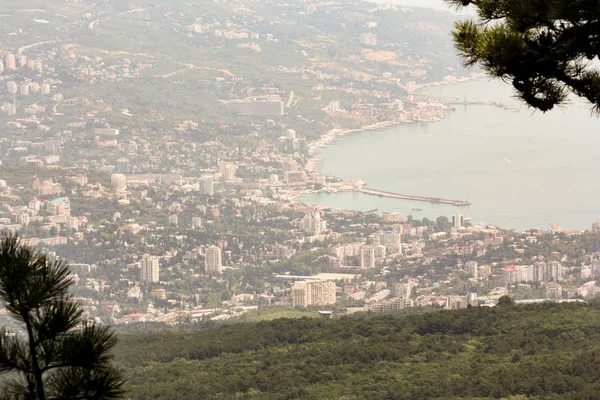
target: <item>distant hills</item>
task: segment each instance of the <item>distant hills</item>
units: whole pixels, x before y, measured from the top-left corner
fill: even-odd
[[[432,312],[421,315],[382,315],[329,320],[309,318],[278,320],[229,326],[190,333],[122,336],[116,360],[126,369],[131,399],[464,399],[594,399],[600,392],[600,304],[549,304]]]
[[[244,125],[263,119],[233,115],[226,105],[227,101],[271,94],[280,95],[286,104],[284,118],[277,119],[306,137],[314,138],[334,126],[357,127],[389,119],[392,112],[385,104],[406,95],[408,87],[440,81],[448,75],[466,76],[471,73],[463,69],[451,42],[449,34],[456,16],[448,12],[390,7],[380,9],[373,3],[362,1],[305,2],[301,1],[282,2],[273,0],[237,2],[229,1],[145,0],[54,2],[38,0],[7,0],[2,2],[0,34],[3,38],[0,50],[42,60],[48,67],[43,76],[64,99],[85,98],[106,123],[121,126],[170,129],[185,120],[222,125],[222,121]],[[53,128],[58,129],[80,116],[78,108],[61,105],[59,116],[53,119]],[[332,100],[340,101],[345,113],[330,114],[323,111]],[[0,102],[10,102],[14,99],[7,90],[0,90]],[[378,115],[361,115],[363,109],[380,111]],[[42,104],[50,111],[57,103],[48,101]],[[16,72],[10,79],[20,83],[21,76]]]

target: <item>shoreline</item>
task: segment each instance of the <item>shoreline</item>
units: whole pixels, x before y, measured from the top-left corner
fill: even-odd
[[[353,133],[372,131],[397,126],[411,122],[396,120],[391,120],[389,121],[384,121],[373,124],[366,125],[359,128],[351,129],[334,128],[326,132],[318,139],[311,142],[307,146],[310,157],[304,169],[307,174],[311,174],[319,172],[322,160],[318,152],[320,150],[325,149],[339,138],[346,136]]]
[[[366,125],[359,128],[349,129],[337,128],[331,129],[322,134],[319,138],[310,142],[307,146],[309,157],[306,164],[303,169],[307,176],[322,175],[329,176],[321,172],[323,161],[320,151],[326,148],[342,137],[355,133],[372,131],[399,126],[405,124],[440,122],[447,118],[446,112],[443,117],[423,120],[414,120],[400,119],[388,120]],[[322,209],[322,206],[307,203],[302,200],[303,197],[311,194],[322,193],[329,193],[348,192],[363,193],[361,188],[367,186],[367,182],[361,180],[357,178],[343,179],[332,175],[328,175],[344,184],[340,186],[330,187],[326,184],[324,188],[319,190],[303,190],[290,197],[293,202],[298,202],[307,206],[313,206]],[[457,78],[452,81],[433,82],[415,87],[409,91],[409,95],[417,94],[424,89],[431,87],[450,86],[461,84],[482,79],[486,76],[483,74],[475,74],[467,78]],[[358,211],[348,208],[342,208],[343,210],[352,211]]]
[[[374,188],[398,189],[403,193],[417,194],[421,192],[436,196],[439,192],[432,186],[436,181],[429,185],[409,185],[403,182],[387,185],[386,181],[378,178],[379,169],[377,164],[383,164],[393,172],[395,167],[401,172],[403,167],[397,166],[393,159],[382,159],[377,156],[360,157],[364,152],[376,153],[378,148],[384,150],[393,143],[383,139],[392,136],[404,137],[408,132],[419,130],[419,125],[408,125],[395,128],[383,128],[388,130],[377,132],[367,132],[362,136],[356,136],[351,139],[339,140],[338,148],[331,148],[326,152],[320,150],[328,148],[312,146],[310,156],[306,152],[305,161],[311,156],[322,163],[307,180],[323,183],[324,175],[328,177],[327,184],[322,190],[320,184],[313,188],[308,182],[307,189],[296,198],[297,205],[303,204],[319,209],[331,208],[341,210],[358,211],[379,208],[379,215],[383,211],[396,211],[405,215],[410,214],[411,202],[392,200],[382,201],[364,196],[357,190],[342,189],[342,185],[348,186],[352,183],[351,178],[361,178],[370,182]],[[474,217],[476,221],[485,220],[498,226],[507,227],[520,231],[537,228],[547,230],[548,223],[556,221],[565,229],[585,230],[597,217],[593,207],[588,205],[587,201],[581,201],[581,210],[570,213],[551,204],[542,208],[544,213],[538,212],[531,200],[522,207],[517,190],[509,187],[507,202],[497,199],[493,209],[480,201],[491,196],[480,196],[474,192],[463,197],[474,201],[470,211],[466,210],[466,215]],[[463,124],[468,124],[470,120],[477,121],[478,113],[490,113],[495,122],[502,122],[505,118],[512,121],[514,114],[505,108],[500,109],[491,104],[495,100],[517,105],[506,90],[494,80],[481,79],[451,86],[433,86],[419,92],[433,96],[448,96],[447,98],[458,98],[460,102],[466,92],[473,103],[481,102],[481,106],[469,107],[469,115],[463,115],[463,105],[456,105],[457,112],[447,113],[446,118],[442,125],[428,124],[421,125],[422,129],[427,129],[441,136],[446,132],[446,123],[456,127]],[[516,121],[526,120],[524,126],[532,129],[552,129],[552,120],[529,120],[527,115],[515,115]],[[323,144],[332,144],[340,137],[361,130],[359,129],[339,129],[333,132],[325,132],[326,139]],[[498,168],[505,167],[510,170],[515,168],[508,160],[503,160],[503,156],[516,161],[510,154],[501,151],[494,155],[498,162]],[[486,124],[486,117],[481,122],[481,128],[491,128],[490,133],[503,137],[502,132],[504,128]],[[568,126],[568,122],[563,119],[571,116],[582,116],[582,112],[576,107],[571,107],[575,113],[557,116],[557,124],[564,123]],[[424,215],[430,218],[439,214],[439,208],[418,206],[426,209],[425,213],[413,215],[420,218]],[[537,142],[537,136],[530,134],[523,129],[523,135],[515,136],[522,140]],[[586,153],[585,161],[573,164],[583,167],[589,167],[587,160],[594,160],[598,157]],[[595,132],[596,123],[582,124],[581,130]],[[419,165],[416,158],[412,157],[405,165],[412,168]],[[355,154],[365,166],[369,173],[363,174],[363,169],[354,159]],[[535,144],[534,149],[545,150],[546,140],[541,136],[542,146]],[[394,151],[385,152],[387,158],[393,157]],[[551,149],[540,154],[555,154],[555,150]],[[442,213],[450,215],[449,211],[456,208],[449,207]],[[460,191],[453,191],[460,194],[449,197],[463,198]],[[562,135],[559,143],[569,142]],[[348,191],[356,192],[357,197],[349,193],[336,193]],[[527,191],[535,195],[535,187]],[[521,127],[508,122],[507,126]],[[460,116],[456,123],[452,122],[456,116]],[[413,143],[402,139],[399,143]],[[376,136],[381,142],[373,143]],[[336,178],[342,178],[343,182],[338,183]],[[393,114],[390,119],[400,119]],[[466,178],[462,180],[468,184],[470,180]],[[385,121],[391,125],[396,121]],[[507,149],[513,150],[509,142]],[[351,155],[346,152],[346,145]],[[524,179],[517,177],[521,183]],[[311,140],[311,144],[319,141]],[[438,151],[444,151],[441,146]],[[496,203],[500,206],[496,209]],[[434,190],[429,191],[428,187]]]
[[[349,129],[335,128],[325,132],[317,139],[310,142],[307,146],[310,157],[304,169],[307,175],[320,172],[320,167],[323,161],[317,153],[319,149],[325,149],[337,139],[356,132],[364,132],[382,129],[416,122],[423,123],[439,122],[445,119],[445,115],[443,119],[427,120],[418,121],[394,119],[396,120],[389,120],[363,126],[359,128]],[[422,90],[429,87],[444,86],[451,86],[477,80],[484,78],[486,74],[480,73],[467,78],[456,78],[456,81],[450,82],[433,82],[426,84],[417,86],[415,90],[409,91],[409,95],[417,93]]]

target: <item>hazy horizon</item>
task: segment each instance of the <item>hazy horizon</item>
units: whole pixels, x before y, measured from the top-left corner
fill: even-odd
[[[393,0],[394,3],[398,5],[410,7],[415,7],[426,8],[441,11],[446,11],[455,14],[469,14],[469,11],[462,11],[458,12],[447,4],[444,0]],[[385,3],[390,0],[367,0],[376,3]]]

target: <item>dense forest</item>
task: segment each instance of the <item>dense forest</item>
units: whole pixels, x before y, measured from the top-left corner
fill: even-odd
[[[126,371],[131,398],[140,399],[476,399],[500,398],[517,399],[600,399],[600,303],[574,304],[503,305],[495,308],[471,308],[459,311],[443,311],[414,315],[384,315],[340,318],[330,320],[314,318],[282,319],[266,322],[240,324],[181,334],[122,335],[116,360]]]

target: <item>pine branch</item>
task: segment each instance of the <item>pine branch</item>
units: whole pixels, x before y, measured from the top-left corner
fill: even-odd
[[[0,328],[0,373],[4,372],[19,371],[30,373],[31,371],[24,361],[28,359],[28,351],[26,346],[19,342],[15,336],[5,328]]]
[[[86,324],[82,329],[65,335],[61,342],[60,351],[57,358],[59,364],[64,366],[77,367],[89,370],[107,365],[112,358],[110,351],[114,348],[117,343],[116,335],[106,326],[99,326],[92,324]]]
[[[27,333],[27,340],[7,334],[6,330],[0,329],[0,371],[19,377],[3,383],[0,398],[45,400],[46,398],[65,399],[113,399],[121,397],[123,383],[122,372],[110,366],[111,350],[117,343],[116,336],[109,328],[86,324],[78,328],[82,312],[67,291],[71,283],[67,265],[61,262],[50,260],[46,256],[20,244],[18,235],[0,237],[0,295],[12,317],[23,323]]]
[[[0,400],[36,400],[35,392],[31,390],[32,382],[28,382],[25,380],[18,378],[11,378],[3,381],[3,386],[0,392]]]
[[[456,24],[453,34],[454,43],[466,67],[481,66],[493,77],[512,82],[519,98],[529,105],[544,112],[567,102],[569,91],[590,101],[596,112],[600,111],[600,71],[585,68],[582,62],[584,58],[592,60],[600,56],[600,2],[581,2],[573,4],[559,0],[446,0],[449,4],[461,7],[471,4],[475,6],[479,21],[463,21]]]
[[[89,399],[106,400],[121,398],[125,392],[123,388],[124,384],[123,375],[120,370],[111,367],[96,369],[89,371],[82,368],[72,367],[70,368],[63,368],[53,375],[49,382],[49,386],[53,394],[48,398],[54,400],[85,400]]]
[[[46,256],[20,244],[19,236],[13,235],[2,238],[0,242],[0,297],[6,301],[6,307],[13,317],[23,322],[30,311],[55,298],[64,297],[71,283],[69,277],[69,269],[63,262],[48,260]]]
[[[55,299],[47,302],[33,313],[33,323],[38,336],[37,339],[41,342],[51,340],[59,335],[63,334],[74,328],[80,321],[80,317],[82,313],[77,302],[73,301],[71,296],[63,298]]]

